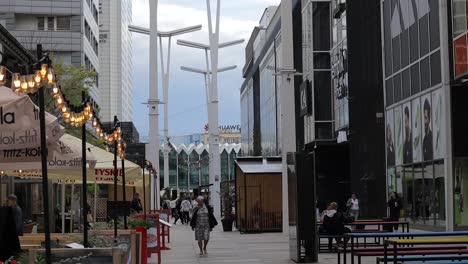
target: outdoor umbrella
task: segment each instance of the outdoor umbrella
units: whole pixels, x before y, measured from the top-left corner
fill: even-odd
[[[81,172],[82,164],[82,154],[81,145],[67,139],[67,136],[53,143],[48,148],[48,170],[76,170]],[[15,149],[7,150],[3,150],[3,155],[0,155],[0,170],[30,170],[41,169],[41,156],[40,147],[36,147],[34,148]],[[93,169],[96,164],[96,159],[91,151],[88,151],[87,156],[87,167]]]
[[[40,132],[39,109],[31,100],[29,96],[16,94],[9,88],[2,86],[0,89],[0,150],[13,149],[21,149],[39,147],[40,145]],[[48,144],[55,142],[63,135],[64,131],[63,127],[61,127],[56,117],[46,113],[46,138]]]

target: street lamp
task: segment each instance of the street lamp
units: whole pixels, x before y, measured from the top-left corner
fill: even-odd
[[[163,149],[164,159],[164,187],[169,187],[169,166],[168,129],[168,97],[170,65],[171,46],[172,42],[172,37],[179,35],[185,34],[196,31],[201,30],[202,25],[197,25],[195,26],[187,27],[170,31],[158,31],[157,34],[159,38],[161,61],[161,70],[163,77],[162,83],[163,85],[163,92],[164,114],[164,145]],[[151,30],[141,27],[129,25],[129,31],[148,35]],[[165,65],[163,56],[164,54],[162,44],[162,38],[168,38],[167,55],[167,64]],[[159,156],[159,149],[158,151],[158,158]],[[158,160],[155,162],[159,162],[159,158]]]
[[[211,75],[211,72],[208,72],[208,71],[190,67],[182,66],[181,65],[181,70],[194,73],[203,74],[204,76],[205,86],[206,100],[207,108],[209,104],[209,97],[208,84],[208,80],[207,78],[210,73]],[[225,67],[221,68],[218,68],[218,73],[219,73],[235,69],[238,67],[234,65],[234,66]]]
[[[206,64],[207,79],[208,87],[208,100],[209,98],[208,109],[209,137],[210,159],[209,168],[210,184],[214,184],[209,188],[213,198],[212,204],[214,208],[215,217],[219,219],[221,215],[220,196],[220,177],[221,173],[220,162],[219,144],[218,113],[219,109],[218,104],[218,71],[219,49],[243,43],[245,40],[239,40],[223,43],[219,43],[220,7],[220,0],[216,0],[217,6],[216,5],[215,26],[213,29],[213,25],[210,0],[207,0],[208,31],[209,39],[209,45],[201,44],[192,41],[178,40],[177,44],[184,46],[205,50]],[[208,51],[210,51],[210,56],[208,56]]]

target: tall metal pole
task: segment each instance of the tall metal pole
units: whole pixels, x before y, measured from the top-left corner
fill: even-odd
[[[164,65],[164,60],[162,44],[162,38],[160,35],[159,39],[160,41],[161,69],[163,77],[163,89],[164,111],[164,145],[163,149],[164,165],[164,188],[169,187],[169,152],[168,143],[169,145],[168,138],[169,137],[168,130],[168,96],[169,82],[170,66],[171,42],[172,38],[170,37],[168,38],[167,55],[167,66]]]
[[[125,170],[125,159],[121,159],[122,177],[123,186],[122,184],[123,197],[123,201],[126,202],[127,202],[126,197],[126,187]],[[124,229],[128,229],[127,216],[126,212],[125,211],[124,218]]]
[[[209,127],[209,142],[210,156],[209,171],[210,185],[211,183],[210,190],[212,200],[211,202],[214,209],[214,214],[216,218],[220,219],[221,215],[220,198],[220,176],[221,172],[220,163],[219,142],[218,117],[218,93],[217,88],[218,61],[219,39],[220,9],[220,0],[216,0],[217,5],[216,10],[215,25],[216,29],[213,30],[212,16],[211,11],[211,0],[207,0],[207,12],[208,18],[209,36],[211,63],[211,76],[208,77],[209,83],[209,100],[210,98],[208,115]]]
[[[145,164],[143,164],[143,207],[144,217],[146,220],[146,182],[145,177],[146,179],[145,172]]]
[[[45,260],[47,264],[51,264],[51,247],[50,224],[49,197],[48,184],[47,152],[48,153],[46,141],[46,130],[45,111],[45,107],[44,90],[47,88],[44,86],[38,89],[39,97],[39,105],[40,111],[39,115],[40,123],[40,130],[41,152],[42,185],[43,189],[42,191],[43,195],[44,223],[45,241]],[[39,61],[43,55],[42,49],[42,45],[38,44],[37,47],[37,57]]]
[[[149,151],[148,159],[154,164],[154,168],[159,172],[159,151],[160,147],[159,128],[159,104],[160,102],[158,98],[158,36],[157,27],[157,16],[158,0],[149,0],[150,14],[150,83],[150,87],[148,104],[149,108]],[[159,187],[157,184],[157,188],[152,188],[151,196],[156,196],[156,203],[155,208],[159,209]]]
[[[289,208],[288,203],[288,181],[287,158],[288,152],[296,152],[296,144],[295,135],[296,137],[295,122],[294,77],[293,44],[292,1],[288,0],[283,0],[281,3],[281,23],[282,45],[283,45],[281,57],[282,65],[280,65],[282,81],[280,93],[281,103],[282,153],[282,194],[283,226],[282,224],[283,234],[289,234],[289,225],[288,212]]]
[[[82,127],[82,181],[82,193],[83,223],[83,235],[84,247],[87,248],[88,246],[88,225],[87,216],[88,212],[87,193],[87,166],[86,139],[86,124],[83,124]],[[82,98],[83,106],[85,106],[86,102],[87,101],[85,92],[83,90],[82,94]]]
[[[117,190],[118,192],[117,185],[117,179],[118,175],[117,164],[117,149],[118,145],[117,140],[114,140],[114,163],[113,161],[114,169],[114,206],[113,210],[114,220],[114,241],[117,242],[117,227],[118,227],[117,223],[118,219],[117,214],[117,205],[116,207],[117,199]],[[118,121],[117,116],[114,116],[114,129],[116,128],[117,124]]]

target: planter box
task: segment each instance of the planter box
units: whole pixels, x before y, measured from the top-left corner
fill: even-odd
[[[86,259],[86,263],[99,264],[124,264],[129,263],[130,256],[129,252],[123,249],[119,248],[98,248],[76,249],[52,249],[52,262],[59,262],[60,260],[75,257],[85,256],[91,253],[91,256]],[[29,264],[33,264],[38,254],[44,254],[46,250],[42,249],[31,249],[29,252]]]

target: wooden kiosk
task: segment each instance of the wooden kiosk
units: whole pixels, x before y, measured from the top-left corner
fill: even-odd
[[[280,157],[273,157],[264,159],[260,157],[247,157],[245,158],[238,158],[236,162],[236,181],[237,203],[236,209],[237,215],[237,226],[241,233],[269,232],[282,232],[282,165]]]

